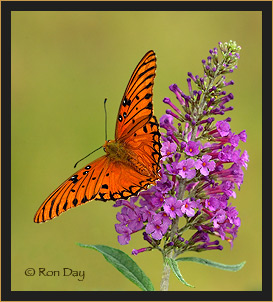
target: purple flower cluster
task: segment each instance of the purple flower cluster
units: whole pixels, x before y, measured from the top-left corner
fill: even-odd
[[[175,95],[181,107],[179,110],[168,97],[162,101],[171,107],[160,119],[160,127],[166,131],[161,133],[162,143],[161,178],[156,185],[145,191],[140,192],[137,197],[132,197],[130,201],[124,200],[116,201],[115,207],[122,206],[121,210],[117,215],[118,222],[115,226],[120,244],[128,244],[133,233],[142,231],[144,240],[149,243],[148,247],[133,251],[133,255],[155,248],[166,254],[171,248],[178,255],[186,251],[198,251],[223,248],[217,240],[211,241],[211,236],[215,236],[227,241],[232,245],[241,223],[237,209],[230,203],[230,197],[236,199],[235,184],[239,190],[244,177],[242,166],[247,170],[248,155],[246,151],[241,152],[238,148],[239,141],[246,142],[246,131],[244,130],[238,134],[232,132],[230,126],[231,118],[221,119],[214,123],[216,115],[223,115],[234,107],[225,107],[225,104],[234,98],[231,92],[228,96],[222,88],[234,84],[233,80],[227,83],[223,74],[232,72],[237,66],[240,47],[233,41],[219,45],[223,59],[219,60],[217,47],[210,51],[210,55],[207,60],[202,60],[204,71],[204,77],[194,76],[189,72],[187,81],[189,90],[188,96],[182,92],[176,84],[170,85],[170,89]],[[196,231],[186,240],[184,232],[190,229]],[[194,83],[198,90],[193,90]]]

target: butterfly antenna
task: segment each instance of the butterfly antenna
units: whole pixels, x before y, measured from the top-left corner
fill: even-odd
[[[80,161],[81,161],[88,157],[90,155],[102,148],[104,146],[102,146],[98,148],[87,155],[78,161],[76,163],[74,166],[75,169],[77,165]]]
[[[104,103],[105,118],[105,141],[107,141],[107,115],[106,104],[107,98],[105,98]]]
[[[104,103],[105,119],[105,139],[107,142],[107,115],[106,104],[107,98],[105,98]],[[88,157],[90,155],[102,148],[104,146],[102,146],[98,148],[87,155],[78,161],[76,163],[74,166],[75,169],[77,165],[80,161],[81,161]]]

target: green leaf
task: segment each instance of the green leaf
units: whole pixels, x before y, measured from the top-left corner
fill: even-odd
[[[239,270],[243,267],[246,262],[246,261],[234,265],[230,265],[219,263],[209,260],[196,257],[184,257],[176,259],[176,261],[190,261],[209,266],[220,269],[224,270],[231,271],[235,272]]]
[[[103,245],[89,245],[78,243],[77,244],[81,247],[89,248],[97,251],[101,253],[108,262],[110,263],[118,270],[127,278],[141,289],[144,291],[154,291],[153,285],[151,281],[136,263],[134,260],[121,250],[107,246]]]
[[[190,287],[195,287],[191,285],[185,281],[183,277],[175,260],[171,258],[166,258],[166,260],[168,264],[171,268],[176,277],[185,285],[189,286]]]

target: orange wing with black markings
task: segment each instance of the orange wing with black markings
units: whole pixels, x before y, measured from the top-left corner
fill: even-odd
[[[106,155],[104,155],[86,166],[74,174],[59,186],[44,202],[36,213],[34,218],[34,222],[43,222],[58,216],[69,209],[85,203],[90,200],[94,199],[97,195],[101,189],[103,179],[104,179],[109,163],[109,160]]]
[[[156,118],[153,114],[153,105],[152,101],[154,80],[156,67],[156,59],[154,51],[149,51],[142,59],[133,72],[122,99],[118,114],[116,125],[115,140],[106,142],[104,148],[106,155],[102,156],[75,173],[62,184],[46,199],[37,212],[34,218],[34,222],[43,222],[51,219],[59,215],[69,209],[95,199],[105,201],[109,200],[126,199],[133,195],[137,195],[140,190],[146,189],[150,184],[154,184],[159,177],[159,162],[161,157],[160,152],[160,135]]]
[[[153,93],[153,89],[156,67],[156,57],[154,51],[148,51],[139,63],[135,69],[130,79],[121,102],[116,124],[115,139],[118,140],[124,140],[132,135],[147,123],[153,115],[153,105],[152,101]]]

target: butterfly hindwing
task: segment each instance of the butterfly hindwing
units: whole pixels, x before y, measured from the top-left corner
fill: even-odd
[[[115,136],[116,140],[123,140],[127,137],[130,136],[137,130],[145,125],[153,115],[153,105],[152,101],[154,80],[155,76],[156,64],[156,57],[154,51],[148,51],[139,63],[135,69],[131,77],[127,86],[123,97],[121,103],[118,114],[116,125],[116,129]]]
[[[111,200],[126,199],[133,195],[137,195],[140,190],[147,189],[147,186],[155,182],[154,177],[148,176],[141,174],[131,167],[120,162],[113,161],[109,163],[109,165],[104,176],[100,190],[95,198],[96,199],[104,201]]]
[[[137,156],[139,162],[143,164],[152,174],[154,178],[159,178],[158,173],[160,168],[159,163],[161,156],[160,150],[161,148],[159,127],[157,120],[154,115],[144,126],[136,131],[132,136],[127,138],[125,142],[130,148]]]
[[[133,195],[137,195],[140,190],[147,189],[148,185],[155,184],[155,182],[159,177],[158,172],[160,168],[159,163],[161,156],[160,150],[161,146],[157,120],[154,115],[144,126],[136,131],[133,135],[129,137],[123,142],[130,151],[131,157],[130,161],[126,162],[115,161],[115,160],[110,161],[109,165],[102,183],[101,189],[95,199],[106,201],[109,200],[126,199]]]

